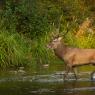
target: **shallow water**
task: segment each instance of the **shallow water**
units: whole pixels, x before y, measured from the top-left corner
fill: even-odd
[[[9,75],[11,76],[5,74],[5,77],[4,75],[0,77],[0,95],[95,95],[95,84],[94,80],[93,83],[88,76],[89,74],[89,72],[81,73],[79,73],[78,78],[79,76],[78,80],[75,80],[75,79],[72,73],[70,73],[68,77],[64,82],[63,78],[64,72],[60,71],[57,71],[57,72],[49,74],[40,74],[36,75],[22,74],[17,74],[13,76]],[[84,76],[85,74],[85,78]]]
[[[58,65],[60,64],[56,65],[55,64],[49,67],[50,68],[37,67],[37,69],[36,71],[32,71],[32,73],[31,74],[31,70],[26,72],[26,71],[23,70],[23,68],[20,68],[20,70],[14,71],[15,70],[11,70],[4,72],[0,72],[0,95],[95,95],[95,81],[92,82],[90,76],[91,72],[87,72],[88,70],[88,68],[86,72],[84,72],[84,68],[82,72],[82,69],[81,69],[77,76],[78,76],[78,80],[75,80],[74,75],[71,73],[69,73],[69,75],[64,82],[63,78],[64,76],[63,65],[61,64],[62,65]]]

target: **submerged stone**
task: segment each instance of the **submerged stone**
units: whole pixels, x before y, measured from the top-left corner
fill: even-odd
[[[95,71],[91,73],[91,80],[95,81]]]

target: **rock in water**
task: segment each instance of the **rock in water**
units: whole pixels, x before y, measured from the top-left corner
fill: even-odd
[[[91,80],[95,81],[95,72],[94,70],[91,74]]]

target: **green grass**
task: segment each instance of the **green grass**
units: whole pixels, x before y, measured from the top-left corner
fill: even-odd
[[[18,33],[10,34],[9,32],[5,31],[4,32],[0,32],[0,67],[5,68],[5,67],[14,66],[21,66],[26,65],[26,62],[24,61],[27,61],[26,56],[29,50],[28,45],[24,38],[22,37],[24,36],[20,36]]]
[[[37,69],[37,65],[39,66],[43,66],[43,64],[52,64],[61,63],[61,61],[57,58],[55,56],[52,50],[48,49],[47,46],[49,39],[50,36],[47,35],[39,39],[30,40],[32,39],[28,38],[24,37],[26,36],[21,35],[18,33],[10,33],[5,30],[3,33],[1,30],[0,35],[0,67],[3,68],[8,68],[12,67],[13,68],[17,68],[21,66],[28,67],[32,68],[33,70]]]

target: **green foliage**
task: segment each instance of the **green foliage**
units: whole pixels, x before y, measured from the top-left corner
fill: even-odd
[[[14,2],[17,0],[6,0],[5,6],[4,7],[2,11],[0,11],[0,58],[0,66],[2,67],[15,66],[25,66],[27,65],[32,66],[36,64],[43,65],[41,64],[56,63],[62,62],[58,60],[52,52],[52,51],[47,49],[46,46],[46,45],[51,38],[50,37],[51,34],[56,32],[55,30],[56,28],[60,30],[58,31],[64,34],[67,32],[65,31],[69,31],[65,37],[64,40],[70,45],[75,46],[73,47],[88,48],[95,48],[94,41],[94,35],[92,34],[88,34],[81,38],[76,38],[74,34],[74,31],[76,31],[80,24],[81,23],[82,23],[85,18],[88,17],[92,16],[93,12],[91,9],[91,8],[95,6],[88,6],[88,2],[92,3],[90,1],[82,0],[19,0],[18,2]]]
[[[69,44],[68,45],[75,47],[82,48],[95,48],[95,41],[94,37],[95,37],[93,34],[88,34],[81,37],[76,38],[74,34],[70,32],[70,34],[69,32],[65,38],[65,42]]]
[[[48,32],[49,30],[49,25],[48,21],[47,16],[44,16],[47,14],[43,14],[39,8],[40,7],[37,2],[37,0],[20,0],[20,1],[17,5],[14,1],[13,3],[13,0],[8,0],[10,1],[6,1],[6,4],[4,9],[2,13],[1,14],[1,20],[2,22],[0,23],[1,25],[0,24],[1,29],[5,29],[10,32],[10,31],[13,32],[17,31],[18,33],[23,34],[27,36],[28,36],[33,39],[34,38],[36,38],[34,37],[38,38],[42,36]]]

